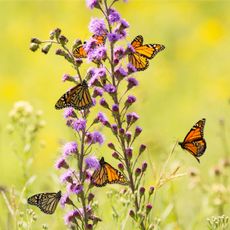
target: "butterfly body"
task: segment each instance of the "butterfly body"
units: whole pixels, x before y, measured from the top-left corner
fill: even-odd
[[[55,211],[58,203],[61,198],[61,191],[60,191],[56,193],[42,193],[36,194],[28,198],[27,203],[28,201],[28,204],[34,205],[38,207],[41,211],[47,214],[53,214]]]
[[[63,95],[61,97],[57,102],[55,105],[55,108],[58,109],[62,109],[68,107],[72,107],[78,110],[83,110],[89,108],[93,105],[93,102],[89,92],[87,83],[84,79],[81,83],[72,88]]]
[[[183,142],[179,142],[178,144],[184,149],[191,153],[196,159],[200,164],[200,160],[197,158],[203,155],[206,149],[207,145],[205,140],[203,136],[205,135],[203,133],[206,120],[207,119],[201,119],[193,126],[184,139]]]
[[[107,183],[112,184],[116,183],[124,185],[127,185],[128,183],[127,178],[119,171],[110,165],[109,163],[105,162],[103,156],[100,161],[100,166],[99,168],[95,170],[91,178],[91,183],[96,186],[99,187],[105,186]]]
[[[132,48],[133,46],[134,52],[129,54],[128,57],[129,62],[138,70],[136,71],[141,71],[146,70],[149,65],[149,61],[147,60],[151,59],[156,56],[157,53],[165,49],[165,46],[160,44],[147,44],[143,45],[143,38],[141,35],[137,35],[131,43]]]

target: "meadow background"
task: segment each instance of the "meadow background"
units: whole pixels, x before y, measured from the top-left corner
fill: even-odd
[[[139,123],[143,130],[140,139],[149,147],[144,157],[151,165],[146,178],[146,185],[153,185],[169,153],[178,139],[182,140],[193,124],[202,118],[206,118],[205,136],[208,146],[200,164],[188,153],[182,150],[177,146],[170,161],[169,168],[174,165],[180,165],[180,173],[188,173],[192,168],[196,168],[200,173],[200,180],[212,189],[214,185],[224,183],[219,178],[214,176],[216,168],[223,170],[217,163],[223,159],[229,157],[230,119],[230,68],[229,63],[230,45],[230,26],[229,1],[189,1],[185,0],[177,1],[131,0],[126,4],[121,1],[115,7],[130,24],[130,30],[126,39],[128,44],[137,35],[142,34],[146,43],[162,43],[167,48],[151,61],[148,70],[134,74],[139,81],[140,85],[135,91],[138,101],[135,105],[135,109],[140,116]],[[59,96],[70,87],[69,83],[63,84],[61,80],[63,74],[68,73],[74,75],[74,70],[61,58],[53,54],[53,49],[47,56],[39,52],[34,53],[29,50],[29,45],[31,37],[47,38],[50,31],[57,27],[61,28],[64,34],[73,42],[76,38],[86,39],[90,37],[88,30],[88,24],[92,16],[98,16],[97,12],[87,9],[83,0],[63,0],[58,1],[0,1],[0,26],[1,30],[0,45],[1,54],[0,59],[0,100],[1,108],[0,131],[0,186],[9,189],[21,190],[23,178],[21,166],[11,147],[13,141],[11,136],[7,133],[8,114],[17,100],[24,100],[30,102],[35,109],[43,110],[42,118],[46,121],[45,127],[40,131],[34,148],[35,158],[29,174],[38,176],[25,194],[30,195],[44,191],[57,191],[61,188],[58,183],[59,172],[54,168],[54,163],[60,153],[60,143],[66,140],[73,140],[74,136],[65,125],[63,113],[54,109],[54,105]],[[191,182],[192,178],[188,175],[177,179],[158,190],[155,196],[154,207],[152,215],[162,220],[161,229],[207,229],[207,217],[230,213],[229,199],[225,199],[221,210],[215,203],[215,192],[203,190],[198,187],[191,189]],[[106,193],[112,189],[119,189],[119,186],[108,186],[94,190],[99,201],[99,212],[105,222],[99,224],[98,229],[118,229],[112,221],[111,202],[106,198]],[[33,229],[41,229],[42,223],[47,223],[50,229],[63,229],[63,211],[59,206],[54,218],[41,213],[38,209],[34,208],[38,218]],[[7,229],[8,210],[3,199],[0,195],[0,229]],[[112,164],[113,160],[105,144],[94,152],[99,156],[104,155]],[[230,176],[229,167],[225,172],[226,179]],[[21,212],[26,206],[21,205]]]

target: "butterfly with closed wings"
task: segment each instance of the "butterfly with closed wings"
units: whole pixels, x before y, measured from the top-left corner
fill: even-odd
[[[28,198],[27,203],[28,201],[28,204],[37,206],[41,211],[47,214],[52,214],[55,212],[57,205],[61,198],[61,191],[60,191],[56,193],[42,193],[36,194]]]
[[[75,58],[87,58],[87,53],[85,49],[84,48],[84,44],[81,45],[77,47],[78,48],[73,49],[72,53]],[[100,46],[105,44],[106,38],[106,34],[102,35],[93,35],[92,38],[95,39],[97,47],[98,46]]]
[[[206,149],[206,142],[203,136],[204,136],[203,131],[204,133],[204,128],[206,120],[206,119],[202,118],[204,119],[199,120],[191,129],[186,136],[183,141],[178,143],[181,147],[181,148],[186,150],[194,156],[199,163],[200,163],[200,160],[197,158],[203,155]]]
[[[93,175],[91,177],[91,183],[96,186],[99,187],[105,186],[107,183],[111,184],[118,183],[116,184],[127,185],[128,183],[128,181],[124,174],[123,174],[119,171],[113,167],[108,163],[104,161],[104,157],[102,157],[100,161],[100,167],[94,171]]]
[[[86,81],[84,80],[80,83],[66,92],[64,95],[62,95],[55,105],[55,108],[58,109],[62,109],[68,107],[72,107],[78,110],[84,110],[91,107],[93,104],[93,102],[89,92],[88,86]]]
[[[131,64],[135,67],[137,71],[142,71],[146,69],[149,65],[149,60],[156,56],[157,53],[165,49],[165,46],[160,44],[147,44],[143,45],[143,38],[141,35],[137,35],[131,43],[132,48],[133,47],[134,51],[135,52],[128,54],[128,59]]]

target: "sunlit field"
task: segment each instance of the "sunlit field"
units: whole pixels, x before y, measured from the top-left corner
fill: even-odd
[[[162,44],[166,47],[150,61],[147,69],[132,74],[139,82],[138,86],[132,88],[130,92],[137,100],[127,111],[136,113],[140,116],[135,125],[142,127],[142,132],[135,141],[133,148],[135,157],[141,144],[148,146],[138,159],[137,166],[141,168],[144,161],[148,166],[141,181],[146,190],[141,201],[152,205],[145,222],[140,221],[142,212],[135,220],[130,214],[135,194],[124,196],[124,190],[131,191],[129,186],[115,183],[100,187],[93,186],[90,191],[96,196],[90,206],[100,221],[90,229],[113,230],[146,229],[179,230],[230,229],[230,169],[230,67],[229,63],[230,53],[230,2],[215,0],[211,1],[187,0],[164,1],[150,0],[130,0],[126,2],[119,0],[113,6],[129,24],[125,39],[117,43],[126,48],[138,34],[144,37],[144,44]],[[47,55],[38,50],[34,53],[29,49],[31,38],[49,39],[49,32],[59,27],[69,41],[68,46],[71,47],[76,39],[87,40],[92,36],[89,27],[90,18],[103,17],[99,10],[87,8],[85,0],[13,1],[2,0],[0,4],[1,51],[0,60],[0,101],[1,105],[0,140],[0,229],[6,230],[17,229],[71,229],[65,222],[64,217],[73,207],[67,205],[63,208],[59,203],[53,215],[47,215],[37,207],[27,204],[27,198],[35,194],[46,192],[59,192],[66,193],[66,184],[59,182],[64,170],[55,169],[55,163],[63,153],[63,145],[68,142],[80,140],[78,134],[68,127],[63,114],[64,110],[55,110],[55,102],[75,83],[61,80],[64,74],[77,76],[76,69],[61,56],[54,54],[60,46],[53,44]],[[183,141],[189,130],[202,118],[206,119],[204,135],[208,148],[200,158],[200,163],[187,151],[182,149],[177,143]],[[98,124],[90,131],[99,131],[105,139],[104,143],[92,145],[91,154],[99,159],[103,156],[107,162],[117,168],[119,163],[112,154],[113,150],[108,147],[108,143],[117,141],[115,137],[105,125]],[[113,117],[106,109],[99,105],[100,97],[96,97],[96,106],[90,108],[89,121],[93,120],[101,110],[112,121]],[[21,103],[25,113],[22,121],[16,116],[17,102]],[[84,60],[80,70],[84,78],[89,67],[96,65]],[[80,207],[82,197],[76,195],[70,198]],[[78,173],[78,162],[73,160],[70,165]],[[150,186],[154,187],[153,194],[148,198]],[[108,93],[102,97],[109,101],[112,97]],[[89,87],[90,94],[93,95],[93,87]],[[84,113],[76,112],[79,117]],[[84,229],[76,226],[72,229]],[[124,174],[129,178],[125,169]],[[126,65],[128,58],[124,58]]]

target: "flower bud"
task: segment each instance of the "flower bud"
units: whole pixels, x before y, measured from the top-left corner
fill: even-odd
[[[153,193],[155,189],[152,185],[149,189],[149,195],[150,197]]]
[[[132,134],[130,131],[127,131],[125,134],[125,138],[128,144],[129,144],[131,140]]]
[[[142,128],[138,126],[137,126],[135,130],[134,138],[135,137],[136,137],[140,135],[142,131]]]
[[[61,49],[57,49],[55,53],[56,55],[65,56],[66,54],[66,52],[65,51]]]
[[[135,175],[136,177],[140,175],[141,173],[141,169],[140,168],[136,168],[135,173]]]
[[[112,157],[116,158],[114,159],[119,159],[119,156],[117,152],[113,152],[112,155]]]
[[[125,130],[122,128],[120,128],[119,131],[119,135],[122,136],[125,134]]]
[[[135,218],[135,214],[133,210],[130,210],[129,213],[130,217]]]
[[[114,114],[118,113],[119,109],[119,106],[117,104],[113,104],[115,105],[112,105],[112,110]]]
[[[112,124],[111,126],[112,132],[116,135],[117,135],[118,129],[117,125],[116,124]]]
[[[38,44],[38,45],[42,43],[41,42],[38,38],[31,38],[31,41],[29,42],[33,43]]]
[[[124,165],[121,163],[120,164],[119,162],[118,167],[122,172],[124,169]]]
[[[146,207],[146,214],[148,215],[152,208],[152,205],[151,204],[147,204]]]
[[[64,35],[60,35],[59,38],[60,43],[63,45],[65,45],[68,41],[68,40]]]
[[[144,162],[142,165],[142,172],[145,172],[147,168],[147,162]]]
[[[88,198],[88,203],[89,203],[94,199],[95,195],[93,193],[89,193]]]
[[[145,192],[145,188],[143,187],[142,186],[139,190],[140,196],[143,196]]]
[[[88,224],[86,228],[88,230],[89,230],[93,229],[93,225],[92,224]]]
[[[116,149],[113,143],[109,142],[111,143],[108,143],[108,147],[111,149],[116,151]]]
[[[108,104],[104,98],[101,98],[100,103],[101,106],[105,108],[109,109],[109,105]]]
[[[125,152],[127,157],[129,158],[127,159],[131,159],[132,157],[132,148],[128,147],[129,148],[126,148]]]
[[[146,145],[142,144],[141,144],[139,148],[139,155],[143,153],[141,152],[144,152],[146,148]]]
[[[36,43],[30,43],[30,45],[29,49],[34,52],[39,48],[39,45]]]

